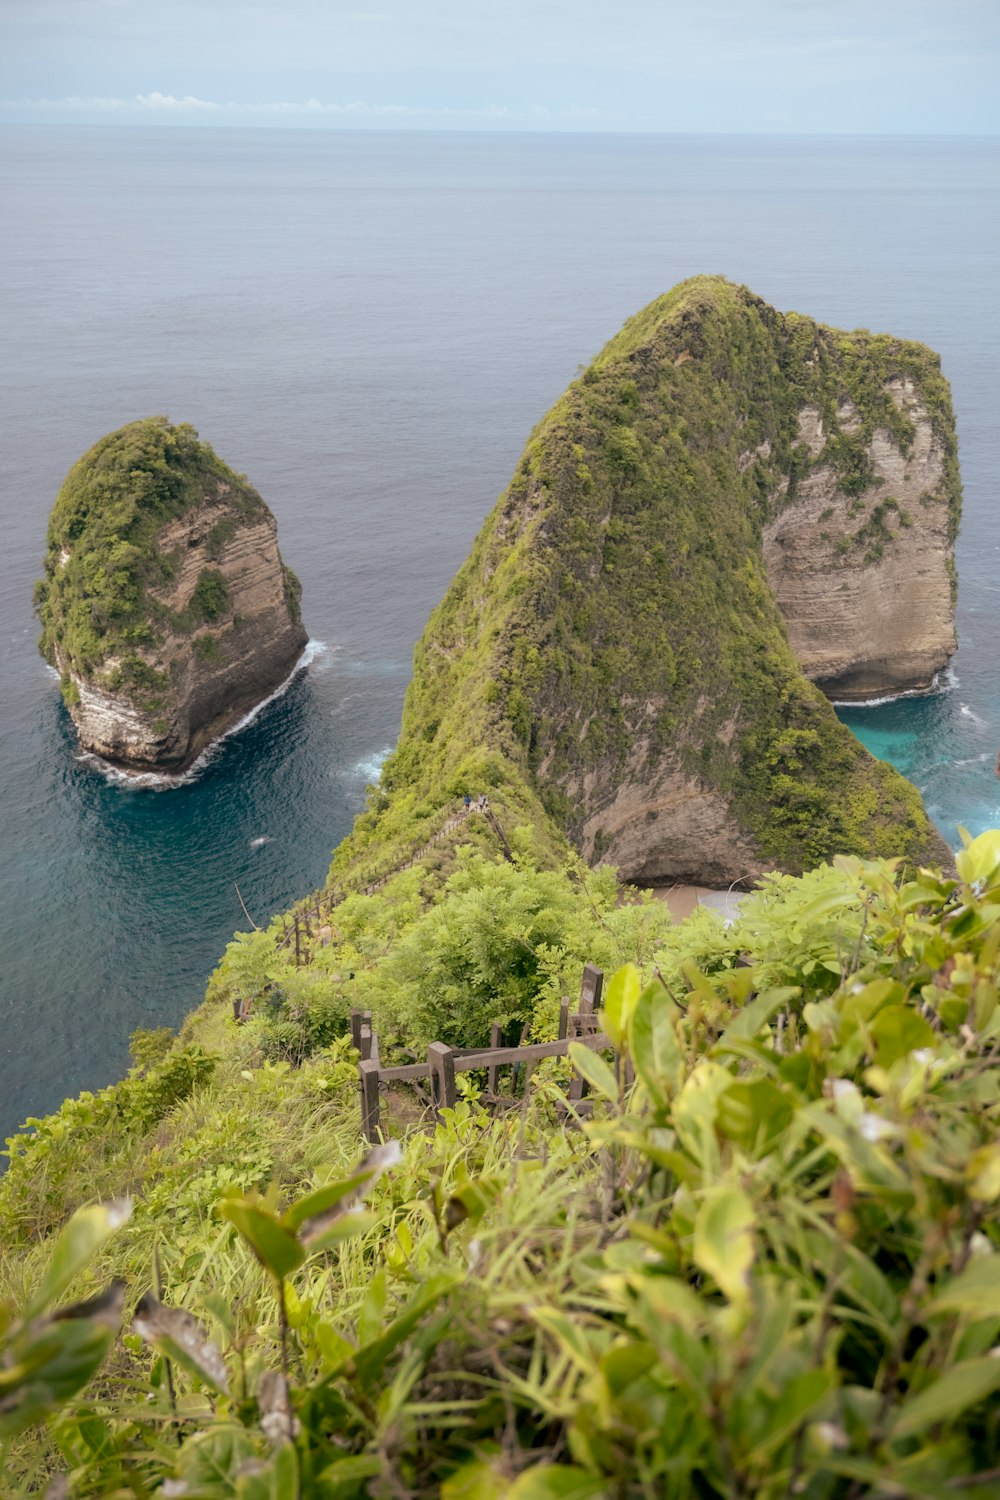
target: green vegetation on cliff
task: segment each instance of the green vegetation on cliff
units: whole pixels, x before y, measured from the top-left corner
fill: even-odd
[[[512,822],[546,808],[564,834],[594,856],[602,853],[601,809],[623,783],[654,784],[663,765],[719,800],[736,838],[758,850],[760,865],[801,871],[838,852],[944,856],[913,786],[863,750],[797,665],[764,570],[760,533],[769,515],[788,502],[812,461],[798,434],[798,412],[807,404],[820,411],[828,438],[815,463],[832,463],[847,488],[862,481],[860,455],[878,426],[906,448],[912,428],[886,388],[894,380],[911,379],[919,389],[947,457],[945,484],[954,523],[961,498],[948,387],[931,350],[883,336],[838,333],[797,315],[780,315],[746,290],[716,277],[684,283],[633,318],[565,394],[534,432],[512,479],[417,647],[399,745],[381,773],[382,801],[337,854],[335,878],[373,835],[390,845],[415,807],[433,807],[469,786],[509,798]],[[843,431],[839,415],[848,401],[856,430]],[[697,877],[697,868],[669,872]]]
[[[58,495],[50,518],[44,578],[36,585],[36,608],[42,624],[41,649],[47,660],[62,671],[65,690],[71,690],[70,673],[91,679],[110,656],[120,662],[111,691],[124,690],[145,700],[170,686],[158,673],[154,681],[141,653],[158,642],[166,628],[189,630],[216,619],[225,605],[225,584],[217,570],[204,570],[184,620],[170,614],[150,591],[169,587],[179,560],[157,544],[165,524],[224,494],[226,509],[210,539],[209,551],[217,553],[233,530],[233,515],[251,522],[268,514],[265,504],[246,479],[229,468],[188,424],[171,425],[163,416],[136,421],[100,440],[74,465]]]

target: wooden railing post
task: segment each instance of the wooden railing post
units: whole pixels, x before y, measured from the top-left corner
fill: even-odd
[[[568,1018],[569,1035],[576,1037],[597,1031],[597,1023],[594,1011],[594,995],[600,996],[603,985],[603,972],[588,963],[584,971],[578,1012]],[[578,1070],[574,1068],[573,1075],[566,1097],[573,1103],[580,1101],[588,1091],[588,1085]]]
[[[580,1011],[588,1010],[591,1014],[599,1009],[603,992],[604,974],[602,970],[589,963],[584,968],[581,986],[580,1001]]]
[[[558,1038],[560,1040],[564,1040],[568,1037],[569,1023],[569,1007],[570,1003],[567,997],[563,997],[560,1003]]]
[[[499,1065],[493,1064],[488,1067],[488,1090],[496,1097],[499,1078]],[[491,1025],[490,1044],[491,1048],[500,1048],[502,1040],[502,1029],[498,1022]]]
[[[349,1012],[352,1043],[355,1049],[364,1056],[368,1055],[362,1052],[362,1029],[367,1026],[371,1030],[372,1012],[353,1009]]]
[[[453,1108],[457,1102],[457,1093],[455,1069],[455,1053],[453,1048],[441,1042],[433,1042],[428,1048],[428,1061],[434,1105],[438,1116],[444,1107]]]
[[[373,1036],[371,1027],[368,1023],[361,1026],[360,1037],[360,1052],[362,1061],[367,1061],[372,1059],[372,1048]]]
[[[379,1138],[380,1119],[379,1066],[375,1060],[363,1059],[359,1064],[361,1099],[362,1134],[369,1143],[375,1143]]]

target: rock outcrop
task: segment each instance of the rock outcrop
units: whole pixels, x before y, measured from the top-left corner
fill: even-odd
[[[914,861],[950,858],[914,787],[857,743],[815,682],[839,696],[864,696],[927,686],[954,648],[952,550],[961,502],[950,395],[936,356],[923,346],[863,331],[845,334],[770,307],[746,289],[707,276],[683,284],[633,318],[538,425],[507,489],[417,648],[400,743],[381,774],[389,817],[446,787],[504,786],[509,810],[541,804],[589,862],[609,861],[638,883],[747,883],[771,868],[798,872],[838,853],[905,854]]]
[[[64,696],[84,747],[126,770],[178,772],[287,678],[307,642],[299,611],[299,584],[278,553],[275,518],[247,480],[226,467],[190,427],[155,418],[133,423],[101,440],[73,467],[58,497],[50,521],[45,575],[35,601],[43,626],[41,650],[60,675]]]
[[[838,405],[829,432],[817,406],[807,405],[798,412],[799,434],[809,452],[810,468],[798,483],[793,502],[776,506],[763,531],[764,563],[793,648],[806,674],[836,700],[862,699],[928,690],[957,647],[954,619],[954,512],[947,480],[948,432],[936,427],[914,379],[909,373],[889,378],[884,389],[906,422],[900,435],[878,425],[864,441],[860,456],[866,483],[845,491],[839,471],[824,457],[832,436],[857,434],[862,420],[850,400]]]

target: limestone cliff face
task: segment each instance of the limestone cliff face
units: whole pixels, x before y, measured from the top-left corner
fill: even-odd
[[[38,593],[43,652],[60,673],[64,694],[84,747],[130,770],[182,771],[209,744],[279,686],[291,672],[307,640],[298,611],[298,584],[280,560],[274,517],[245,480],[226,468],[190,428],[173,428],[161,418],[132,424],[99,443],[72,471],[52,513],[45,578]]]
[[[382,772],[389,797],[486,780],[526,809],[536,797],[587,860],[615,862],[625,877],[645,883],[746,883],[768,869],[802,870],[838,853],[949,859],[914,787],[858,745],[816,683],[844,697],[926,686],[954,648],[951,553],[961,500],[949,392],[934,354],[922,346],[864,331],[845,334],[770,307],[746,289],[707,276],[683,284],[633,318],[538,425],[508,487],[418,646],[399,748]]]
[[[868,481],[853,493],[843,491],[840,473],[822,458],[831,439],[818,408],[808,404],[798,412],[799,434],[813,463],[789,502],[782,505],[787,486],[774,497],[774,513],[763,529],[763,552],[769,580],[795,652],[806,674],[835,699],[868,698],[929,689],[957,647],[953,608],[954,573],[953,518],[946,473],[946,434],[937,430],[913,377],[908,375],[888,380],[884,389],[908,424],[903,440],[878,426],[864,444],[863,461]],[[832,432],[855,435],[860,425],[858,410],[847,399],[837,407]]]

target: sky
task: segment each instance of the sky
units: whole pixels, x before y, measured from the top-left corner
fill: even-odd
[[[1000,0],[367,0],[0,0],[0,122],[356,128],[835,134],[1000,134]]]

